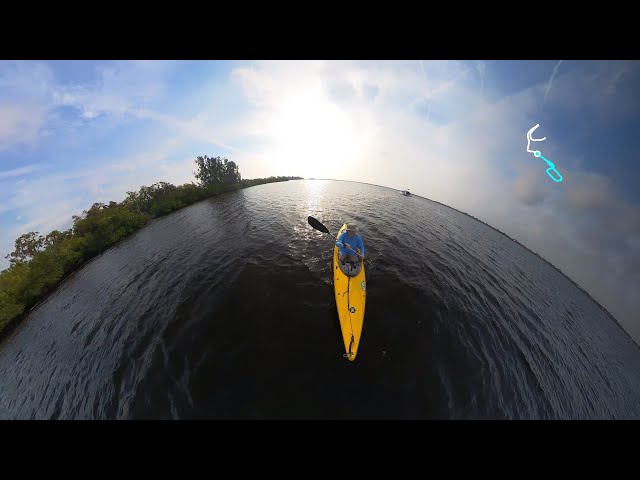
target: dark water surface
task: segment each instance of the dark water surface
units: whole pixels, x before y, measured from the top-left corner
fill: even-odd
[[[337,181],[292,181],[253,187],[206,200],[156,221],[76,272],[0,344],[0,418],[5,419],[244,419],[323,418],[351,419],[640,419],[640,348],[583,293],[542,260],[490,228],[458,212],[428,200],[377,186]],[[333,293],[331,267],[333,239],[307,225],[308,214],[320,219],[334,235],[345,220],[359,222],[367,253],[367,303],[363,335],[355,363],[345,359]]]

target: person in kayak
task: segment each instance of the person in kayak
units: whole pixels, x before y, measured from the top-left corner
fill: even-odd
[[[357,226],[353,224],[349,223],[346,229],[340,236],[338,240],[342,245],[338,244],[339,254],[339,259],[341,263],[348,262],[358,262],[358,257],[362,260],[364,260],[365,248],[361,237],[357,230]],[[357,255],[356,248],[360,248],[360,254]]]

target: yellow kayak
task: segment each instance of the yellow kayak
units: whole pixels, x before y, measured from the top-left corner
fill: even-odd
[[[355,360],[362,333],[364,319],[366,298],[366,283],[364,262],[359,262],[357,268],[352,269],[350,264],[340,265],[339,258],[339,249],[335,245],[333,262],[334,274],[334,287],[337,309],[346,353],[344,356],[351,361]],[[344,224],[336,236],[337,240],[348,225]]]

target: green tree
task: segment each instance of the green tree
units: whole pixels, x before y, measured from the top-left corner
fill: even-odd
[[[222,169],[223,173],[222,175],[224,184],[232,184],[241,182],[241,177],[238,166],[233,161],[229,161],[225,158],[223,162]]]
[[[211,185],[240,183],[241,176],[237,165],[232,161],[218,157],[210,158],[206,156],[198,156],[195,162],[199,170],[193,174],[200,181],[200,185],[204,187]]]
[[[58,245],[66,239],[72,238],[73,234],[72,229],[69,229],[63,232],[55,230],[48,234],[44,239],[43,245],[45,249]]]
[[[221,158],[198,157],[199,172],[196,176],[201,183],[176,186],[166,182],[159,182],[149,186],[142,186],[138,192],[127,192],[127,197],[121,202],[95,203],[79,216],[73,216],[73,227],[65,231],[55,230],[45,236],[32,232],[20,236],[15,243],[15,251],[7,256],[10,260],[10,267],[0,272],[0,331],[12,320],[25,313],[49,291],[56,287],[65,276],[93,257],[142,227],[153,217],[166,214],[206,198],[226,192],[261,184],[302,178],[298,177],[274,177],[243,180],[235,163]]]
[[[14,318],[21,314],[24,310],[24,305],[16,302],[13,298],[9,296],[6,292],[0,291],[0,331],[8,323]]]
[[[64,274],[64,270],[59,258],[52,251],[47,250],[37,253],[29,264],[29,269],[26,276],[26,280],[20,296],[16,299],[23,303],[29,305],[33,304],[41,295],[57,284]]]
[[[15,263],[4,271],[0,272],[0,330],[13,318],[21,314],[25,308],[25,303],[21,301],[24,292],[28,285],[28,276],[31,268],[29,263]]]
[[[37,232],[29,232],[18,237],[15,241],[15,251],[4,257],[10,260],[10,265],[13,265],[21,263],[25,263],[31,260],[37,252],[43,250],[45,243],[45,238]]]
[[[83,236],[88,238],[85,247],[85,252],[88,257],[92,257],[104,250],[126,236],[142,227],[150,219],[149,215],[135,213],[122,206],[110,207],[100,203],[96,203],[87,211],[83,211],[82,216],[73,216],[74,224],[73,228],[74,236]]]

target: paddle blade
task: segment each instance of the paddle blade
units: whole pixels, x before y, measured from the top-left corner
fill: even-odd
[[[325,233],[330,234],[330,233],[326,227],[320,222],[318,220],[311,216],[309,216],[308,219],[308,223],[315,229]]]

